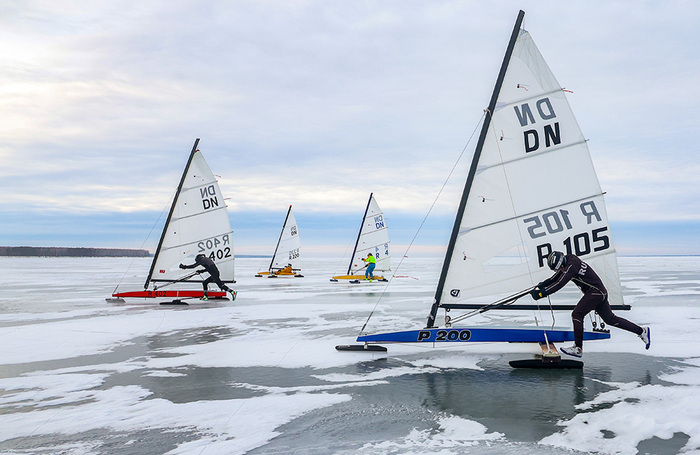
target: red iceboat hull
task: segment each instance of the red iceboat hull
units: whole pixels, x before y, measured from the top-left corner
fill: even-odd
[[[177,299],[196,298],[200,298],[204,296],[204,291],[186,290],[144,290],[140,291],[131,291],[112,294],[113,297],[122,298],[172,298]],[[207,295],[209,299],[223,299],[227,298],[225,292],[221,291],[209,291]]]

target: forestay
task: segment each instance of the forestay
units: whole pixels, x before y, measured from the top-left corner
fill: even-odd
[[[372,253],[376,261],[375,271],[390,271],[390,244],[387,226],[383,216],[383,213],[372,193],[371,193],[370,196],[358,237],[355,249],[348,271],[348,275],[362,274],[365,264],[362,259],[367,258],[368,253]]]
[[[179,269],[180,263],[193,264],[196,254],[204,254],[215,262],[220,272],[222,281],[229,283],[234,282],[234,258],[231,227],[224,199],[216,179],[198,148],[198,138],[191,153],[177,192],[148,276],[144,287],[148,288],[149,282],[166,282],[179,281],[192,271]],[[196,275],[186,281],[202,281],[201,275]]]
[[[293,270],[301,269],[300,248],[300,238],[296,220],[292,211],[292,207],[290,206],[280,237],[276,250],[270,265],[270,271],[280,269],[291,265]]]
[[[451,256],[443,266],[443,286],[439,287],[436,302],[444,304],[484,301],[483,296],[498,296],[529,288],[552,274],[546,265],[546,257],[553,249],[576,254],[591,265],[601,277],[609,291],[611,305],[623,304],[615,251],[610,233],[604,200],[586,142],[561,87],[545,62],[527,31],[520,30],[504,75],[502,85],[490,119],[480,154],[475,152],[475,161],[472,165],[473,180],[465,189],[466,205],[461,218],[456,220],[458,230]]]

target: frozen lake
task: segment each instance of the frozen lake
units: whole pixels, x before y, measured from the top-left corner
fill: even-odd
[[[557,454],[562,453],[649,454],[700,453],[700,257],[625,257],[618,259],[626,301],[634,308],[619,315],[652,328],[653,342],[649,352],[635,335],[612,328],[612,339],[586,343],[583,371],[512,370],[507,360],[529,357],[539,349],[528,345],[470,344],[449,347],[391,346],[386,354],[336,352],[335,345],[352,343],[372,311],[368,332],[421,328],[425,323],[442,259],[406,258],[389,286],[380,283],[353,285],[328,281],[346,265],[341,259],[305,259],[303,265],[305,278],[273,279],[253,277],[266,259],[236,259],[237,302],[207,302],[175,307],[140,302],[106,303],[118,282],[120,291],[141,289],[151,259],[111,258],[1,258],[0,266],[0,452],[34,454],[425,454]],[[495,322],[532,316],[491,312],[475,322]],[[571,326],[568,312],[556,313],[556,325]],[[576,290],[561,293],[561,297],[578,299]]]

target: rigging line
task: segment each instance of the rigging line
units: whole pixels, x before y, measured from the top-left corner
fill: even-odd
[[[478,314],[480,314],[495,308],[503,307],[512,304],[520,298],[530,293],[535,287],[531,287],[511,295],[512,296],[505,297],[497,301],[479,308],[473,310],[469,312],[453,318],[451,319],[450,323],[454,324],[454,323]]]
[[[163,209],[154,223],[151,228],[151,229],[142,243],[139,249],[144,249],[144,246],[150,237],[156,226],[157,226],[165,211],[170,205],[170,199]],[[121,278],[114,289],[113,293],[116,293],[124,278],[129,271],[133,265],[133,262],[137,259],[134,257],[129,264]]]
[[[373,314],[394,278],[396,272],[398,272],[405,257],[407,257],[408,253],[424,225],[451,177],[476,133],[484,119],[488,110],[486,108],[479,121],[478,121],[467,142],[464,146],[448,175],[437,194],[417,230],[399,261],[394,273],[389,278],[367,319],[358,334],[362,334]]]
[[[189,280],[188,279],[205,272],[207,271],[203,270],[197,270],[199,271],[192,272],[176,280],[172,281],[166,281],[164,285],[158,286],[154,286],[154,290],[156,290],[177,283],[185,281]],[[159,282],[161,281],[155,280],[155,282]]]
[[[258,271],[257,274],[260,274],[261,270],[263,273],[266,269],[265,266],[267,265],[267,261],[266,259],[263,263],[261,258],[260,264],[257,268]],[[269,269],[266,270],[269,272]],[[273,259],[274,261],[274,257],[273,255]]]
[[[345,272],[343,272],[344,268],[340,269],[341,266],[344,267],[345,259],[347,257],[347,253],[352,244],[353,243],[348,243],[344,252],[340,258],[338,260],[334,269],[334,271],[333,275],[340,275]],[[353,259],[355,258],[351,258],[351,260]]]

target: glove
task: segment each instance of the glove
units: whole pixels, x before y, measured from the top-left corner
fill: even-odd
[[[530,293],[531,297],[535,300],[538,300],[545,297],[545,295],[544,291],[539,288],[534,288]]]
[[[180,269],[184,269],[187,267],[183,266],[185,265],[181,263],[180,265],[179,263],[179,267]]]

